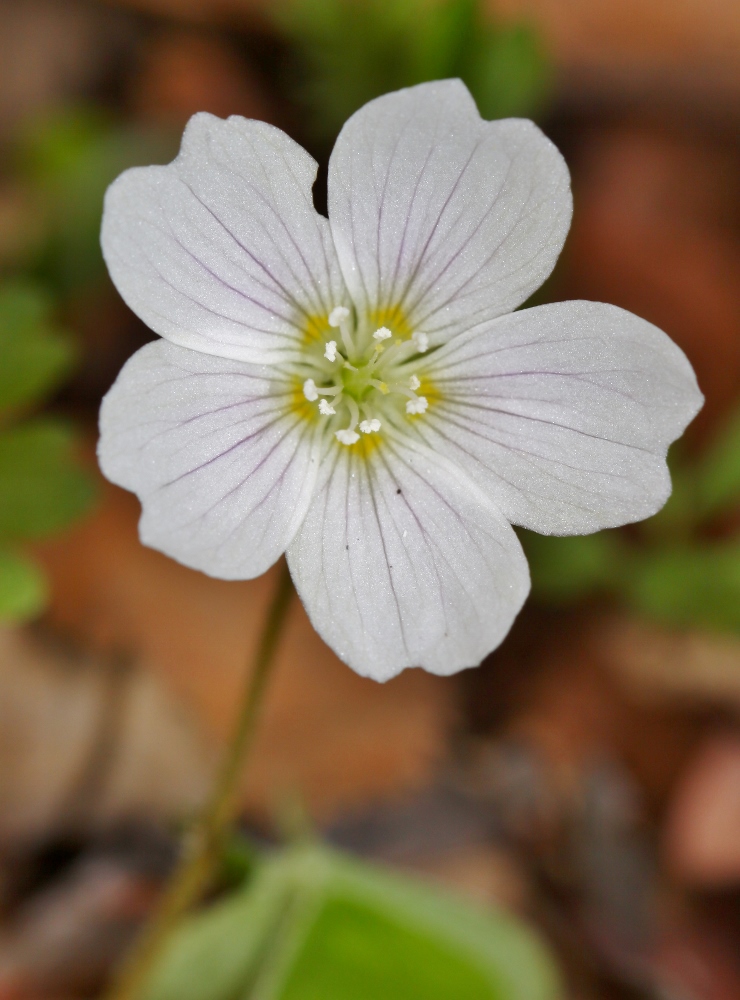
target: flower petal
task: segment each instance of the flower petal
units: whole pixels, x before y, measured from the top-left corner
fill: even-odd
[[[547,534],[581,534],[640,520],[655,513],[670,495],[670,478],[665,461],[667,449],[701,408],[703,400],[692,369],[683,352],[659,329],[623,309],[599,303],[576,301],[548,305],[518,312],[468,332],[430,358],[424,373],[436,392],[424,420],[414,425],[422,439],[454,460],[483,487],[510,521]]]
[[[345,662],[362,675],[384,681],[410,666],[421,666],[434,673],[446,675],[476,664],[505,637],[529,590],[529,573],[516,533],[469,478],[427,449],[393,437],[366,452],[360,447],[333,449],[326,459],[321,483],[303,524],[287,552],[291,572],[314,627]]]
[[[320,463],[310,424],[291,411],[291,387],[271,380],[268,370],[179,348],[162,340],[144,347],[127,362],[102,404],[100,424],[99,462],[109,480],[137,493],[144,507],[139,529],[142,541],[189,566],[228,580],[257,577],[276,561],[292,539],[307,510]]]
[[[111,277],[126,302],[154,331],[177,344],[211,354],[256,363],[274,360],[268,353],[293,348],[307,317],[327,314],[346,297],[327,221],[314,210],[311,192],[318,166],[310,155],[279,130],[267,124],[234,116],[225,121],[205,113],[195,115],[186,127],[179,156],[169,165],[135,168],[122,174],[106,193],[101,242]]]
[[[344,276],[353,299],[364,310],[402,309],[410,328],[428,333],[433,343],[518,307],[548,277],[560,252],[570,224],[572,206],[568,170],[560,153],[532,122],[516,119],[488,122],[482,120],[468,91],[459,79],[429,83],[378,98],[359,110],[344,126],[332,154],[329,170],[329,217]]]

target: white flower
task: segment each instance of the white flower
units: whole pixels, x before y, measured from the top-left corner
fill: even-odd
[[[128,170],[107,193],[102,239],[110,274],[127,303],[162,338],[131,357],[103,403],[99,456],[106,476],[138,494],[142,502],[141,540],[192,567],[226,579],[257,577],[285,552],[297,587],[318,632],[357,672],[383,680],[414,664],[443,675],[477,663],[505,637],[529,590],[528,568],[511,523],[553,534],[585,533],[645,518],[659,509],[671,491],[665,451],[700,408],[702,399],[686,357],[658,328],[618,308],[591,302],[560,303],[514,312],[551,272],[570,225],[569,173],[559,152],[530,121],[484,122],[462,83],[444,80],[391,94],[369,103],[345,124],[330,160],[328,221],[312,207],[316,162],[287,136],[263,122],[196,114],[186,129],[180,154],[171,165]]]

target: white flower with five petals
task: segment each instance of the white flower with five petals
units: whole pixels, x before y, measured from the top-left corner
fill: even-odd
[[[529,591],[528,567],[512,523],[550,534],[580,534],[639,520],[656,512],[671,492],[665,452],[702,405],[689,361],[662,331],[626,311],[596,302],[565,302],[514,312],[550,274],[570,226],[571,206],[568,171],[558,151],[530,121],[484,122],[462,83],[443,80],[391,94],[367,104],[345,124],[329,162],[328,220],[313,209],[314,160],[284,133],[262,122],[200,114],[191,119],[174,163],[127,171],[106,196],[102,241],[110,274],[126,302],[162,338],[131,357],[102,404],[99,458],[106,476],[140,496],[142,541],[192,567],[225,579],[255,578],[286,552],[293,579],[317,631],[360,674],[384,680],[413,665],[444,675],[477,663],[504,638]]]

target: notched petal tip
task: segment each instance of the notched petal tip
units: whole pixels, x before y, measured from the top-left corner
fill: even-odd
[[[451,80],[424,84],[378,98],[355,113],[343,127],[331,157],[329,169],[329,220],[347,286],[358,306],[370,312],[380,303],[392,303],[403,311],[413,329],[422,331],[437,345],[474,325],[509,312],[525,301],[552,271],[569,228],[572,211],[569,174],[565,161],[551,141],[532,122],[516,119],[488,122],[481,118],[471,96],[461,81]]]
[[[274,125],[234,116],[225,121],[205,112],[192,116],[185,130],[179,154],[169,165],[130,169],[115,181],[106,194],[101,235],[102,250],[113,282],[128,305],[152,330],[180,346],[250,363],[269,363],[290,353],[303,338],[305,317],[326,314],[331,303],[347,298],[327,221],[314,209],[311,192],[317,169],[316,160]]]

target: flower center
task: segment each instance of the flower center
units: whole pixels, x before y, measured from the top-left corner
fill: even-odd
[[[327,419],[337,440],[347,446],[355,444],[362,434],[377,434],[386,423],[398,425],[402,420],[424,413],[428,406],[428,398],[418,393],[422,383],[416,372],[421,357],[428,349],[428,337],[420,332],[404,337],[385,326],[372,330],[370,325],[364,329],[353,323],[350,311],[342,306],[334,308],[327,319],[332,332],[327,339],[313,339],[302,360],[303,395],[308,402],[315,405],[321,417]]]

